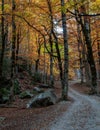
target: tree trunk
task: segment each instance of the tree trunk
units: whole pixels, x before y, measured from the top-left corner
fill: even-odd
[[[50,55],[50,85],[53,89],[54,85],[54,81],[53,68],[53,55],[52,57],[53,53],[53,49],[52,36],[50,32],[49,40],[51,52],[50,50],[51,54]]]
[[[77,19],[77,22],[79,22],[81,26],[85,41],[85,42],[87,49],[87,59],[90,67],[91,75],[91,90],[95,92],[96,92],[97,82],[97,76],[95,64],[93,54],[91,42],[91,38],[90,33],[91,32],[90,27],[90,20],[89,16],[83,16],[83,19],[82,16],[80,16],[80,19]],[[80,9],[80,13],[85,14],[86,14],[86,10],[85,6],[81,6]]]
[[[49,34],[49,38],[50,48],[50,86],[53,87],[54,87],[54,81],[53,68],[53,41],[54,29],[53,16],[53,14],[51,2],[50,0],[47,0],[48,7],[50,14],[50,22],[51,26]]]
[[[81,83],[85,82],[84,81],[83,70],[83,45],[82,40],[81,29],[79,23],[77,23],[77,35],[78,47],[79,57],[80,69]],[[76,13],[77,13],[77,12],[76,11]],[[76,19],[77,21],[77,18]]]
[[[21,29],[20,31],[20,26],[18,26],[17,38],[16,39],[17,44],[16,49],[16,70],[18,74],[19,68],[19,63],[18,62],[19,58],[18,53],[19,55],[19,46],[20,42],[21,32],[20,33]]]
[[[98,79],[100,79],[100,40],[97,40],[97,44],[98,54]]]
[[[91,89],[92,91],[96,92],[97,82],[97,76],[95,64],[93,54],[91,42],[90,31],[90,26],[89,22],[87,18],[84,18],[84,26],[82,26],[82,28],[84,35],[87,48],[87,56],[88,62],[90,66],[91,74],[91,86],[92,84]]]
[[[10,92],[11,93],[10,96],[10,101],[12,101],[14,96],[14,83],[16,76],[15,78],[16,68],[16,64],[15,59],[16,61],[16,49],[15,51],[16,47],[15,44],[16,46],[16,30],[15,17],[14,13],[16,8],[15,0],[12,0],[12,51],[11,64],[11,78],[12,84]]]
[[[5,48],[5,32],[4,21],[5,23],[4,15],[2,15],[1,18],[1,24],[2,28],[1,33],[2,40],[1,43],[2,41],[2,46],[0,60],[0,79],[2,77],[3,65],[4,54]],[[1,6],[2,10],[2,14],[4,14],[4,0],[2,0],[2,8]]]
[[[42,45],[40,41],[40,37],[38,35],[37,40],[37,49],[38,57],[35,62],[35,72],[38,72],[39,68],[40,59],[41,51],[41,47]]]
[[[68,92],[68,46],[67,33],[66,19],[66,12],[65,12],[62,10],[61,14],[62,12],[62,22],[63,32],[64,46],[64,76],[63,81],[64,79],[64,85],[62,89],[62,98],[63,100],[67,100]],[[65,4],[64,0],[61,0],[61,9],[65,8],[65,6],[64,8]]]
[[[11,59],[12,63],[11,68],[11,77],[12,79],[16,71],[15,72],[15,67],[16,63],[15,65],[15,58],[16,60],[15,56],[15,52],[16,46],[15,47],[16,43],[16,29],[15,18],[14,11],[15,13],[16,4],[15,6],[15,2],[16,1],[12,0],[12,55]]]
[[[60,77],[62,87],[63,89],[64,84],[63,77],[63,73],[62,62],[59,48],[59,44],[58,39],[55,33],[54,32],[53,30],[53,35],[55,42],[54,40],[56,49],[57,55],[58,65],[59,69]]]
[[[43,83],[46,84],[46,59],[45,46],[45,42],[44,44],[44,72],[43,79]]]
[[[30,55],[31,51],[30,44],[30,32],[29,27],[28,25],[27,33],[27,37],[28,49],[28,55],[27,53],[28,57],[28,60],[27,69],[30,74],[31,74],[31,65],[32,67],[31,63],[31,59]]]

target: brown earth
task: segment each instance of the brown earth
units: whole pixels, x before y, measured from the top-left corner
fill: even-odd
[[[82,84],[79,82],[75,83],[71,85],[72,88],[80,93],[85,94],[91,94],[91,90],[90,86],[85,83],[82,83]],[[98,79],[98,90],[100,93],[100,81]]]
[[[87,83],[80,84],[82,83],[76,83],[70,86],[72,87],[72,88],[77,91],[84,94],[88,94],[90,90],[90,87],[85,84]]]

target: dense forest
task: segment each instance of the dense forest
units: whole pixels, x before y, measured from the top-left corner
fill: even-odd
[[[0,96],[2,97],[2,93],[5,89],[9,89],[10,93],[10,97],[9,100],[12,100],[18,88],[19,91],[18,85],[19,83],[18,75],[25,71],[33,78],[33,82],[37,82],[47,84],[52,88],[54,88],[54,84],[56,80],[60,80],[62,88],[62,99],[67,101],[68,93],[68,81],[77,78],[81,78],[81,83],[86,82],[91,88],[91,93],[98,93],[98,88],[97,81],[100,77],[100,0],[90,0],[92,1],[83,0],[79,1],[79,0],[45,0],[1,0],[0,3],[0,48],[0,90],[1,92]]]
[[[0,129],[9,130],[50,130],[65,130],[68,128],[67,130],[100,130],[100,115],[99,111],[100,105],[100,40],[100,0],[0,0]],[[61,116],[61,120],[53,125],[46,125],[51,123],[54,119],[58,119],[59,115]],[[66,114],[60,115],[65,112]],[[71,109],[67,109],[70,107],[71,105]],[[33,109],[27,109],[29,108],[35,108]],[[66,124],[66,120],[68,124]]]

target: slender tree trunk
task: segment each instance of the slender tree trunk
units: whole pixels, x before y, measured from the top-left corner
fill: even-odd
[[[16,76],[15,78],[16,68],[16,61],[15,63],[16,59],[16,49],[15,51],[16,47],[15,44],[16,46],[16,30],[15,17],[14,13],[16,8],[16,5],[15,0],[12,0],[12,50],[11,63],[11,78],[12,84],[10,92],[11,93],[10,96],[10,101],[13,101],[14,95],[14,84],[15,80]]]
[[[54,81],[53,68],[53,41],[54,29],[53,16],[53,12],[51,2],[50,0],[47,0],[48,7],[50,14],[50,21],[51,25],[49,37],[50,49],[51,49],[50,54],[51,52],[50,57],[50,86],[53,87],[54,87]],[[57,43],[57,42],[56,41],[56,43]]]
[[[77,24],[77,34],[78,48],[79,56],[80,68],[81,82],[82,84],[84,82],[83,71],[83,48],[81,47],[83,47],[82,43],[82,39],[80,26],[78,22]],[[77,21],[77,18],[76,19]]]
[[[68,43],[67,32],[66,19],[66,12],[65,12],[62,10],[61,14],[62,12],[62,22],[63,32],[64,46],[64,80],[63,78],[64,82],[64,85],[62,89],[62,98],[63,100],[67,100],[68,92]],[[61,0],[61,7],[62,9],[66,7],[64,7],[65,5],[65,1],[63,0]]]
[[[98,79],[100,79],[100,40],[97,40],[97,44],[98,54]]]
[[[31,66],[32,68],[31,61],[30,52],[31,54],[30,50],[31,52],[30,43],[30,30],[28,25],[27,35],[27,39],[28,47],[28,64],[27,65],[29,73],[31,74]]]
[[[83,61],[82,57],[82,53],[79,53],[80,61],[80,70],[81,82],[82,84],[84,82],[83,69],[83,64],[82,59]]]
[[[35,72],[38,72],[39,64],[39,60],[38,58],[35,62]]]
[[[2,28],[1,32],[2,42],[2,46],[0,60],[0,79],[2,77],[3,67],[3,61],[4,57],[5,45],[5,32],[4,21],[5,23],[4,15],[2,15],[1,18],[1,24]],[[2,8],[1,6],[2,10],[2,14],[4,14],[4,0],[2,0]]]
[[[54,81],[53,68],[53,55],[52,57],[53,53],[53,42],[52,44],[53,40],[52,42],[52,36],[50,32],[49,40],[51,52],[50,57],[50,85],[53,89],[54,85]]]
[[[60,52],[58,39],[55,33],[54,32],[53,30],[53,35],[55,42],[54,40],[56,49],[57,55],[58,65],[59,69],[60,77],[62,87],[62,89],[64,85],[63,78],[63,73],[62,62]]]
[[[77,22],[79,22],[81,26],[85,41],[85,42],[87,49],[87,59],[90,67],[91,75],[91,90],[94,92],[96,92],[97,82],[97,76],[95,64],[93,54],[91,42],[91,38],[90,33],[91,33],[90,26],[90,20],[89,16],[83,16],[83,19],[82,16],[80,16],[80,19],[77,19]],[[86,14],[86,10],[85,6],[81,6],[80,8],[80,12],[84,14]]]
[[[11,77],[12,79],[15,73],[15,65],[16,65],[15,60],[16,58],[15,57],[15,53],[16,45],[15,47],[16,43],[16,30],[15,17],[14,13],[15,11],[16,6],[15,1],[16,0],[12,0],[12,53],[11,62],[12,60],[11,69]]]
[[[18,57],[19,53],[19,49],[20,39],[21,32],[20,34],[21,29],[20,31],[20,26],[18,26],[18,30],[16,40],[17,44],[16,49],[16,68],[17,74],[19,70],[19,66],[18,62],[19,56]]]
[[[82,57],[83,61],[83,62],[85,70],[85,74],[86,84],[90,86],[91,84],[91,80],[90,82],[91,78],[90,69],[89,64],[87,59],[87,55],[85,43],[83,43],[83,50],[82,55],[83,59]]]
[[[85,38],[87,49],[87,54],[88,62],[90,66],[91,74],[91,85],[92,83],[91,90],[94,92],[96,92],[97,82],[97,77],[96,68],[93,55],[92,47],[91,43],[90,30],[90,26],[89,22],[87,18],[84,18],[84,27],[82,26],[83,31]]]
[[[80,50],[81,48],[80,52],[80,56],[81,54],[80,59],[80,63],[81,77],[81,83],[82,83],[84,79],[83,78],[83,67],[84,65],[85,73],[86,82],[89,86],[90,84],[90,73],[89,64],[87,60],[87,55],[85,54],[87,54],[86,50],[85,43],[84,44],[81,36],[81,31],[78,37],[79,39],[80,44],[81,42],[81,46]]]
[[[41,45],[42,45],[40,41],[40,37],[38,35],[37,40],[37,49],[38,57],[35,62],[35,72],[38,72],[39,68],[40,59],[41,51]]]
[[[46,59],[45,46],[45,42],[44,44],[44,72],[43,79],[43,83],[46,84]]]
[[[96,24],[96,35],[97,41],[97,45],[98,55],[97,53],[98,57],[97,69],[98,75],[98,79],[100,79],[100,42],[99,37],[100,39],[99,35],[99,31],[97,29],[98,26]]]

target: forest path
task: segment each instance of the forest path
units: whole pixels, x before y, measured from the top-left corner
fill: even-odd
[[[73,98],[75,101],[69,109],[61,116],[56,120],[49,126],[48,130],[100,130],[100,97],[90,96],[81,94],[71,88],[69,88],[69,96]]]

